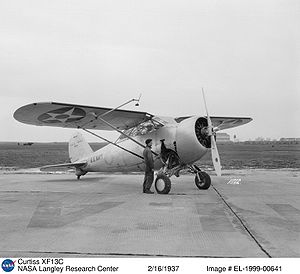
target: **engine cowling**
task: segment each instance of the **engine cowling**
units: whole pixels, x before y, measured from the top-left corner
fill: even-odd
[[[180,122],[177,127],[176,134],[176,138],[177,152],[182,162],[189,164],[194,162],[200,159],[208,150],[211,146],[210,138],[207,134],[207,130],[206,129],[208,124],[206,118],[202,117],[191,117]]]

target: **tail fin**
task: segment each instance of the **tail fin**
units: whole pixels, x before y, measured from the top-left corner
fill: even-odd
[[[69,142],[69,155],[71,163],[72,163],[81,159],[93,153],[93,151],[89,144],[86,141],[80,132],[75,132],[71,138]]]

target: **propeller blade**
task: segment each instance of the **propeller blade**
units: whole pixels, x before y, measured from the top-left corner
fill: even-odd
[[[211,137],[212,133],[212,123],[209,115],[208,112],[206,101],[203,87],[202,89],[202,93],[205,107],[207,116],[208,128],[209,134]]]
[[[212,160],[216,174],[218,175],[216,176],[221,176],[221,164],[219,155],[216,143],[216,141],[213,135],[211,137],[211,152]]]
[[[206,111],[207,116],[208,128],[208,135],[210,136],[211,140],[211,154],[212,160],[216,174],[218,175],[216,176],[221,176],[221,166],[220,159],[217,147],[215,138],[213,134],[213,127],[208,111],[205,98],[204,90],[202,87],[202,93]]]

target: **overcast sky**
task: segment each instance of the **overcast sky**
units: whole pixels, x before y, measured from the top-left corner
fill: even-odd
[[[225,116],[248,116],[254,119],[252,123],[227,131],[231,135],[236,134],[239,139],[246,140],[261,136],[274,138],[287,137],[300,137],[299,40],[300,11],[298,1],[280,0],[224,0],[166,1],[160,0],[142,1],[114,0],[48,1],[0,0],[0,141],[67,141],[73,130],[23,125],[12,118],[13,112],[22,105],[42,101],[52,101],[110,107],[114,107],[142,93],[141,106],[137,109],[154,114],[168,116],[205,115],[200,87],[205,88],[210,115]],[[93,137],[88,140],[99,141]]]

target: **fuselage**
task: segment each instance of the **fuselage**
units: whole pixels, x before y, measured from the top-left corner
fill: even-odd
[[[192,117],[178,123],[173,118],[164,118],[165,123],[160,127],[145,134],[138,134],[132,138],[144,145],[146,139],[150,138],[153,140],[152,145],[152,151],[159,155],[161,151],[161,140],[164,140],[166,147],[177,151],[180,158],[183,163],[190,164],[202,158],[208,150],[208,149],[201,144],[195,132],[195,126],[199,118],[200,117]],[[111,144],[109,144],[96,151],[84,159],[87,163],[86,167],[82,168],[83,171],[92,172],[135,172],[144,170],[144,160]],[[143,155],[143,147],[142,147],[128,138],[122,138],[117,144],[120,146],[141,156]],[[153,155],[156,170],[162,167],[162,163],[160,157]]]

